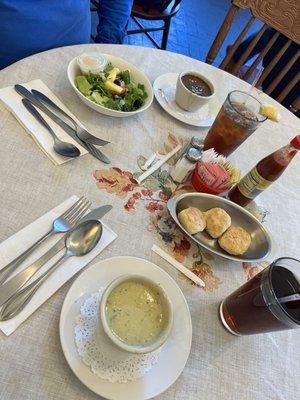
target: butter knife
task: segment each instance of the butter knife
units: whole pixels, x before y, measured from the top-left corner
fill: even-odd
[[[55,103],[48,97],[44,94],[38,90],[32,89],[31,92],[35,97],[51,109],[57,112],[70,121],[73,126],[74,126],[77,136],[82,140],[89,143],[101,146],[103,146],[109,143],[108,141],[98,138],[90,134],[87,130],[83,128],[68,114],[64,111]]]
[[[107,156],[106,156],[98,149],[93,145],[89,143],[85,142],[78,137],[74,129],[73,129],[67,124],[63,121],[55,114],[53,113],[39,100],[28,90],[22,85],[16,84],[14,87],[17,92],[23,97],[28,99],[33,105],[37,107],[47,115],[51,119],[61,127],[70,136],[78,143],[83,147],[92,155],[96,158],[105,163],[109,165],[110,161]]]
[[[22,271],[18,273],[4,284],[0,286],[0,307],[8,301],[17,291],[21,289],[38,270],[61,250],[65,247],[65,233],[55,245],[50,248],[47,252],[29,266]],[[79,221],[77,225],[87,220],[98,220],[101,218],[112,209],[112,205],[104,205],[106,206],[101,206],[91,211]]]

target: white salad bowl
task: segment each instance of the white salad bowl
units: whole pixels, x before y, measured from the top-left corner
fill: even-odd
[[[109,116],[118,117],[128,117],[137,114],[146,110],[151,104],[153,100],[153,91],[152,86],[149,80],[145,74],[140,70],[132,64],[128,62],[121,58],[112,55],[106,54],[100,54],[113,64],[113,66],[118,68],[122,71],[125,70],[129,70],[132,81],[137,84],[143,84],[148,95],[143,106],[138,109],[134,111],[120,111],[107,108],[92,101],[85,97],[77,88],[75,84],[75,77],[82,74],[78,65],[77,61],[77,57],[71,60],[68,66],[67,73],[69,81],[75,92],[80,99],[89,107],[98,112]]]
[[[169,299],[159,283],[141,275],[127,274],[128,275],[123,275],[111,282],[106,289],[102,297],[99,311],[100,317],[104,331],[114,344],[122,350],[132,353],[142,354],[151,352],[161,347],[166,341],[170,335],[173,324],[173,312],[172,305]],[[126,281],[137,281],[155,288],[155,290],[159,292],[161,297],[164,310],[164,314],[166,319],[163,329],[157,337],[153,339],[153,341],[144,345],[135,345],[124,342],[115,335],[111,329],[106,314],[106,305],[108,297],[115,288]]]

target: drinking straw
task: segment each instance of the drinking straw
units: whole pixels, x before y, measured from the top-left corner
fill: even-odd
[[[166,162],[183,147],[181,145],[177,145],[174,149],[164,156],[153,165],[145,172],[136,179],[139,185],[140,184],[144,181],[142,180],[144,180],[151,175]]]
[[[151,154],[150,156],[145,162],[143,166],[141,166],[141,169],[144,171],[146,171],[151,165],[155,160],[157,156],[157,154],[155,153]]]
[[[288,302],[300,300],[300,294],[296,293],[296,294],[289,295],[278,299],[279,302],[282,303],[286,303]]]
[[[251,86],[246,94],[247,96],[245,101],[243,103],[245,107],[249,98],[250,95],[251,97],[254,88],[256,84],[261,76],[264,70],[264,68],[262,68],[258,73],[254,79]]]
[[[205,284],[203,280],[191,271],[176,260],[162,249],[156,245],[154,244],[152,247],[152,251],[154,252],[170,263],[173,266],[177,269],[187,277],[193,281],[193,282],[202,287],[205,287]]]

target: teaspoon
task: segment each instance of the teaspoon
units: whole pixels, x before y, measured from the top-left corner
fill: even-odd
[[[23,98],[22,101],[27,110],[47,129],[53,138],[54,142],[53,148],[55,152],[63,156],[70,157],[77,157],[81,154],[80,153],[79,149],[74,145],[60,140],[52,129],[42,116],[28,99]]]

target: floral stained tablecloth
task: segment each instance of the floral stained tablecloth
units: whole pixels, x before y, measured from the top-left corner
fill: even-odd
[[[214,291],[223,283],[214,271],[213,265],[220,262],[219,258],[214,256],[209,251],[204,251],[196,244],[185,236],[175,223],[169,213],[166,207],[167,201],[172,197],[181,194],[195,191],[190,182],[186,182],[182,184],[176,185],[168,173],[177,159],[178,153],[164,166],[158,170],[145,180],[139,185],[136,180],[142,172],[142,167],[146,160],[141,154],[137,159],[137,167],[139,171],[133,173],[129,171],[125,171],[117,167],[112,167],[105,169],[95,171],[94,178],[96,179],[98,188],[106,190],[107,192],[124,200],[123,210],[134,215],[138,206],[149,213],[148,220],[146,218],[144,228],[152,233],[154,241],[161,247],[162,247],[176,259],[183,263],[205,282],[205,291]],[[248,262],[241,263],[241,267],[245,272],[247,280],[249,279],[269,264],[263,260],[262,262],[253,264]],[[169,133],[163,146],[163,149],[158,150],[158,153],[163,155],[170,151],[180,143],[179,141],[173,134]]]

